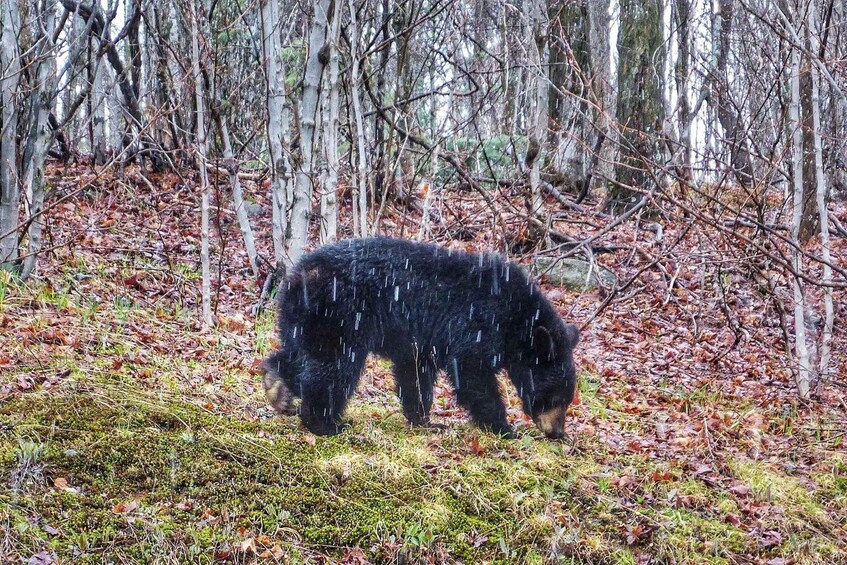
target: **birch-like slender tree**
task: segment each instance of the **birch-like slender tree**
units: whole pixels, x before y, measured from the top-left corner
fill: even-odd
[[[615,130],[612,126],[614,120],[616,104],[616,90],[611,61],[610,34],[611,22],[609,0],[598,0],[587,3],[589,31],[589,46],[592,69],[591,85],[597,106],[597,136],[603,136],[595,146],[597,147],[596,164],[591,172],[592,180],[590,191],[595,197],[600,196],[601,188],[614,182],[615,167],[614,166],[617,140]]]
[[[191,0],[191,38],[192,72],[194,76],[194,88],[196,111],[196,160],[201,188],[201,251],[200,255],[202,280],[201,286],[202,319],[203,325],[210,328],[213,324],[211,305],[211,283],[209,239],[210,207],[210,187],[207,169],[207,133],[208,127],[205,108],[205,90],[201,65],[201,58],[199,41],[201,26],[199,19],[206,16],[199,14],[193,0]],[[201,13],[208,13],[204,8]]]
[[[354,234],[362,237],[369,236],[368,219],[368,186],[367,181],[368,177],[367,150],[365,140],[365,130],[361,95],[362,81],[360,65],[359,42],[359,36],[355,4],[353,0],[348,0],[350,14],[351,56],[352,61],[350,73],[350,97],[354,118],[356,137],[356,173],[353,179],[355,188],[354,193],[354,215],[358,215],[358,222],[354,216]]]
[[[674,68],[674,77],[676,86],[677,102],[676,118],[679,124],[679,138],[678,138],[680,158],[679,169],[682,182],[689,182],[692,178],[692,157],[691,153],[692,143],[692,125],[693,119],[689,99],[691,33],[691,26],[692,8],[690,0],[676,0],[673,6],[674,12],[674,22],[676,26],[677,48],[677,57]]]
[[[321,195],[321,243],[327,243],[333,242],[337,239],[338,223],[338,203],[337,192],[340,161],[338,147],[339,107],[340,102],[339,83],[339,51],[338,46],[341,24],[341,0],[335,0],[332,4],[334,9],[330,29],[329,40],[326,45],[328,51],[329,67],[323,123],[324,128],[323,143],[326,166],[325,182]]]
[[[0,268],[12,270],[18,258],[18,213],[20,201],[19,173],[17,163],[18,91],[21,73],[20,54],[18,40],[21,27],[19,5],[16,0],[0,0],[0,19],[2,23],[0,30],[0,98],[2,102],[0,129]]]
[[[753,181],[753,171],[742,117],[737,110],[737,106],[732,97],[732,89],[730,83],[732,74],[728,59],[732,52],[731,44],[736,4],[735,0],[719,0],[716,4],[717,12],[714,16],[713,31],[715,66],[712,76],[712,97],[718,119],[721,126],[729,154],[729,163],[737,181],[746,185]]]
[[[254,237],[243,195],[243,191],[239,177],[239,162],[235,157],[233,153],[229,130],[226,119],[217,112],[215,117],[223,149],[224,166],[229,177],[235,211],[251,270],[254,276],[258,276],[259,272],[257,253]]]
[[[26,199],[26,208],[29,216],[28,243],[20,277],[25,280],[35,272],[37,258],[42,246],[42,236],[44,221],[42,216],[45,192],[44,169],[48,150],[53,138],[53,133],[49,125],[49,113],[56,96],[56,58],[54,37],[56,24],[55,4],[50,0],[40,0],[34,4],[35,38],[33,50],[35,54],[35,80],[30,97],[29,128],[23,155],[23,171],[22,184]]]
[[[266,82],[267,130],[270,165],[270,186],[272,217],[272,234],[275,265],[277,269],[289,263],[285,251],[286,233],[288,229],[288,213],[290,186],[292,175],[292,169],[286,148],[285,140],[289,132],[290,116],[285,91],[285,79],[286,71],[281,53],[282,45],[279,0],[265,0],[261,5],[260,15],[262,30],[262,39],[263,59]]]
[[[789,122],[792,133],[791,162],[793,190],[792,240],[792,267],[794,271],[792,282],[794,306],[795,351],[798,365],[796,381],[800,398],[809,399],[813,371],[807,344],[804,289],[799,275],[804,270],[800,248],[800,233],[803,210],[803,155],[802,146],[803,138],[800,117],[800,55],[799,46],[795,46],[791,51],[790,84],[791,97],[789,109]]]
[[[95,164],[102,165],[106,163],[107,157],[106,120],[106,68],[101,57],[95,56],[92,52],[89,56],[89,63],[88,67],[89,79],[92,83],[89,98],[89,113],[91,120],[91,137],[90,141],[92,154]],[[94,10],[102,11],[102,0],[96,0],[92,5]]]
[[[314,0],[310,27],[307,57],[300,103],[300,158],[295,177],[295,185],[291,213],[291,233],[287,248],[290,263],[296,263],[305,251],[308,238],[308,229],[311,212],[313,188],[313,175],[315,171],[315,147],[319,110],[320,82],[327,60],[323,48],[327,38],[329,0]]]
[[[660,157],[659,148],[656,142],[657,128],[664,121],[663,102],[663,73],[665,53],[663,34],[663,12],[661,0],[620,0],[620,26],[618,36],[618,75],[617,120],[621,129],[621,155],[615,175],[617,183],[612,187],[610,194],[615,203],[627,207],[635,203],[639,192],[652,189],[655,185],[652,169]]]
[[[529,138],[525,164],[529,170],[530,180],[530,214],[535,217],[541,214],[543,206],[540,179],[541,167],[544,160],[544,147],[548,132],[549,92],[549,72],[548,13],[546,0],[533,0],[530,9],[528,30],[532,40],[529,44],[530,56],[534,78],[533,111],[529,125]]]
[[[820,79],[817,65],[812,65],[810,70],[811,90],[812,131],[816,186],[816,200],[821,239],[822,279],[824,285],[824,321],[820,341],[818,374],[824,379],[829,373],[831,356],[831,344],[833,337],[834,312],[832,280],[832,259],[830,247],[829,221],[826,196],[827,185],[823,162],[823,149],[821,120]],[[815,34],[816,0],[810,0],[808,11],[806,30],[807,42],[810,47],[810,57],[820,52],[820,44]]]

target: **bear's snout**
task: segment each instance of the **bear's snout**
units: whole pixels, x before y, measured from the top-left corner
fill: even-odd
[[[268,402],[279,415],[293,415],[296,411],[293,402],[292,394],[281,378],[266,367],[262,368],[266,370],[262,380]]]
[[[564,437],[564,426],[566,414],[566,406],[559,406],[536,415],[533,419],[536,425],[548,438],[557,439]]]

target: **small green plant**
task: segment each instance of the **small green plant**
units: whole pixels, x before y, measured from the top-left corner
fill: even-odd
[[[428,528],[424,528],[420,523],[412,523],[407,528],[403,536],[403,539],[405,543],[415,547],[428,548],[432,546],[435,540],[435,536]]]
[[[19,438],[17,447],[15,451],[15,458],[16,466],[12,474],[12,483],[13,489],[17,490],[25,485],[39,482],[42,476],[43,467],[42,460],[44,453],[44,444],[26,439]]]
[[[117,296],[114,300],[114,310],[115,318],[121,322],[127,322],[129,318],[133,305],[132,301],[125,297]]]
[[[255,322],[255,330],[256,334],[255,347],[255,352],[260,355],[266,354],[270,349],[270,339],[275,335],[275,316],[267,311],[266,313],[258,317]]]
[[[80,312],[80,319],[83,324],[86,324],[94,321],[97,312],[100,305],[100,301],[95,297],[91,297],[87,300],[85,305]]]
[[[498,547],[500,551],[505,559],[510,560],[515,557],[514,552],[507,541],[504,537],[500,537],[497,542]]]
[[[5,301],[8,290],[11,283],[11,273],[8,271],[0,270],[0,312],[4,311],[5,305]]]

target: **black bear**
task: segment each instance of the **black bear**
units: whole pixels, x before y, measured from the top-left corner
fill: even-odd
[[[563,437],[566,410],[574,395],[576,384],[573,350],[579,338],[577,327],[563,323],[549,302],[521,268],[493,254],[472,254],[452,251],[427,244],[384,238],[347,240],[325,246],[303,257],[282,284],[278,307],[281,348],[265,359],[263,384],[270,403],[280,414],[293,413],[293,395],[301,398],[299,413],[307,429],[320,436],[339,433],[346,403],[356,389],[368,353],[372,352],[392,360],[397,392],[406,418],[413,425],[427,425],[433,398],[433,387],[439,370],[446,371],[459,401],[479,426],[509,438],[513,436],[496,376],[504,367],[517,390],[525,411],[549,438]]]

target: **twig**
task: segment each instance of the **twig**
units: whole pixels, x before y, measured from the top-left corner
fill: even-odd
[[[237,175],[239,179],[244,180],[258,181],[261,180],[267,176],[266,172],[251,173],[238,170]],[[211,163],[207,163],[206,166],[207,170],[217,175],[224,175],[228,176],[231,172],[226,168],[217,166]]]
[[[843,237],[847,237],[847,229],[843,226],[835,215],[836,214],[830,214],[830,218],[836,229],[836,234]]]

